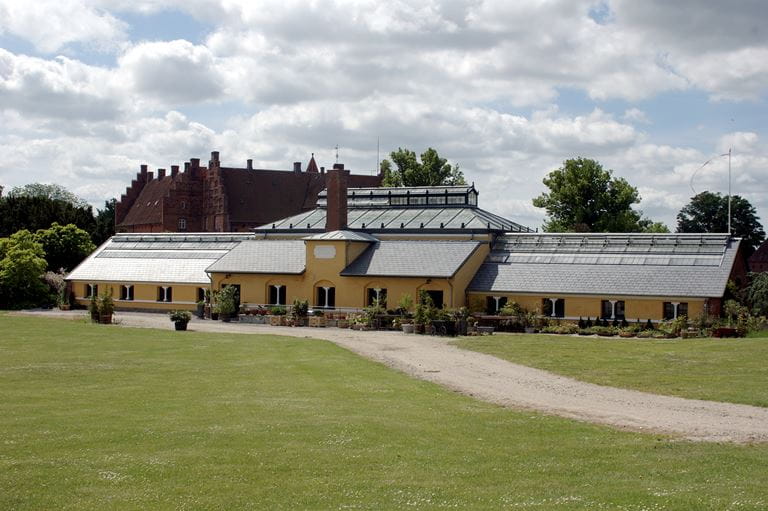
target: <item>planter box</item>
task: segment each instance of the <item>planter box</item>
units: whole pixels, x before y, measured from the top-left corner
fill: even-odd
[[[327,321],[325,317],[321,316],[313,316],[309,317],[309,326],[312,327],[326,327]]]
[[[494,331],[494,327],[490,326],[478,326],[477,329],[477,333],[480,335],[492,335]]]
[[[338,320],[334,319],[326,319],[326,326],[329,327],[337,327],[338,325]]]
[[[413,334],[414,332],[414,325],[412,324],[402,324],[401,326],[404,334]]]
[[[269,325],[274,326],[284,326],[286,325],[285,316],[281,315],[270,315],[265,317],[269,320]]]
[[[349,328],[349,321],[346,319],[340,319],[338,320],[337,321],[337,327],[340,328]]]

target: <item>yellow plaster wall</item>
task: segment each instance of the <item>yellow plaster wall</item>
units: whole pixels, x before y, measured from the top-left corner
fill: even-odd
[[[197,291],[201,286],[207,289],[207,285],[198,285],[163,283],[162,285],[172,287],[172,302],[157,302],[157,289],[161,284],[140,284],[116,282],[93,282],[73,281],[73,288],[76,303],[87,306],[91,300],[86,297],[86,288],[88,284],[97,284],[99,294],[111,291],[115,306],[117,310],[141,309],[166,310],[183,309],[192,310],[196,309]],[[123,284],[133,284],[134,300],[120,300],[121,288]]]
[[[688,303],[688,315],[691,320],[700,317],[704,310],[705,300],[700,298],[672,297],[633,297],[611,296],[604,297],[588,296],[566,296],[520,295],[505,293],[494,294],[505,297],[510,301],[514,301],[528,310],[541,310],[543,298],[565,298],[565,318],[594,318],[601,315],[601,301],[605,299],[625,301],[625,316],[629,322],[636,319],[645,320],[663,320],[663,302],[675,302]],[[489,294],[471,293],[468,298],[470,309],[474,312],[483,312],[486,308],[486,298]]]

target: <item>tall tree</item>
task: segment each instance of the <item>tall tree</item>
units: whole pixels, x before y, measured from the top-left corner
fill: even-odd
[[[91,239],[89,233],[72,224],[64,226],[54,222],[50,228],[38,230],[35,234],[35,240],[41,244],[46,255],[47,269],[51,271],[57,271],[61,269],[69,272],[96,248]]]
[[[105,201],[104,209],[98,209],[97,211],[94,230],[91,234],[91,238],[96,245],[100,245],[115,234],[115,210],[116,200],[115,198]]]
[[[747,301],[752,310],[753,314],[757,315],[768,316],[768,272],[752,273],[747,295]]]
[[[579,158],[565,160],[562,167],[550,172],[543,182],[549,189],[549,193],[544,193],[532,200],[534,206],[546,209],[548,217],[544,225],[544,230],[548,232],[641,232],[646,229],[661,229],[661,226],[641,217],[643,212],[633,210],[632,205],[641,202],[637,189],[629,184],[625,179],[612,177],[613,170],[604,170],[601,164],[593,159]]]
[[[8,195],[10,197],[42,197],[57,201],[62,201],[70,204],[76,207],[88,207],[87,202],[62,186],[57,184],[36,183],[32,183],[20,187],[16,187],[11,190]]]
[[[7,238],[0,239],[0,308],[21,308],[38,305],[45,301],[48,296],[48,288],[41,278],[46,268],[45,254],[43,248],[35,239],[33,234],[26,230],[22,230]]]
[[[62,225],[73,224],[89,232],[94,231],[95,223],[91,205],[76,205],[72,200],[61,198],[53,198],[46,193],[39,195],[31,195],[27,193],[33,185],[26,185],[24,193],[15,193],[17,189],[13,189],[7,197],[0,198],[0,236],[8,236],[20,230],[25,229],[32,231],[49,228],[54,221]]]
[[[396,187],[407,186],[431,186],[462,185],[467,184],[458,165],[450,165],[445,158],[441,158],[435,149],[429,148],[421,155],[420,162],[414,151],[398,147],[398,151],[390,152],[391,162],[386,159],[382,161],[380,169],[383,176],[383,185]],[[392,169],[392,162],[396,168]]]
[[[728,197],[721,194],[706,191],[698,194],[691,199],[690,203],[681,209],[677,216],[677,232],[684,233],[724,233],[728,231]],[[745,256],[749,257],[762,242],[766,236],[755,209],[747,200],[735,194],[731,199],[731,218],[732,234],[743,239]]]

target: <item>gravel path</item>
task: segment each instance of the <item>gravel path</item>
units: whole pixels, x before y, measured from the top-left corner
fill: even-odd
[[[327,340],[367,358],[378,361],[415,377],[436,383],[475,398],[509,407],[529,409],[551,414],[635,431],[668,434],[699,441],[732,442],[768,442],[768,408],[665,396],[586,383],[540,370],[508,362],[489,355],[463,350],[450,345],[444,338],[379,331],[366,332],[332,328],[295,328],[194,320],[189,324],[189,330],[210,332],[259,333]],[[117,320],[125,326],[171,329],[172,325],[166,315],[147,313],[121,313],[116,314]],[[73,318],[83,312],[31,312]]]

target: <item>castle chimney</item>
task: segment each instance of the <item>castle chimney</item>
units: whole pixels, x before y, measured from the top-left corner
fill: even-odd
[[[190,173],[192,177],[194,177],[198,176],[198,172],[200,168],[200,159],[198,158],[192,158],[190,161]]]
[[[177,165],[172,165],[171,168],[171,177],[174,178],[178,175],[179,171],[179,166]]]
[[[248,159],[247,162],[247,170],[253,170],[253,161],[252,159]]]
[[[140,164],[140,172],[137,176],[137,179],[140,181],[146,182],[148,166],[146,164],[142,164],[141,166]]]
[[[147,172],[147,180],[148,182],[153,180],[154,176],[154,173],[152,172]]]
[[[158,174],[158,180],[161,180],[165,178],[166,176],[166,169],[162,168],[161,168],[157,170]]]
[[[186,173],[190,171],[191,162],[185,162],[184,167],[184,172]]]
[[[212,152],[211,153],[211,161],[216,162],[220,161],[219,160],[219,151],[214,151]]]
[[[294,162],[293,165],[293,171],[296,173],[301,173],[301,167],[302,165],[300,161],[298,162]]]
[[[347,192],[349,175],[349,171],[344,170],[344,164],[334,164],[333,169],[328,171],[326,179],[327,198],[326,227],[327,232],[339,230],[343,230],[347,228]]]

